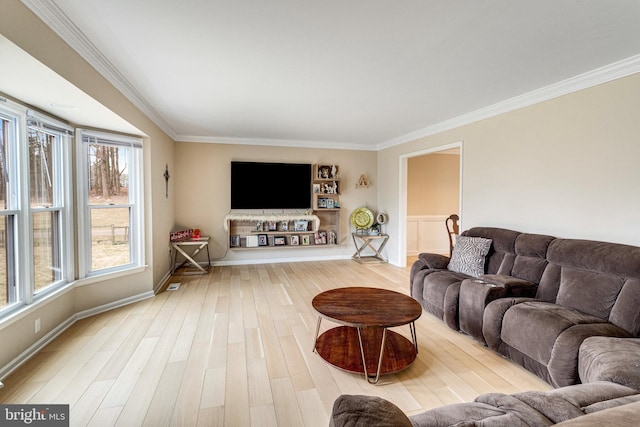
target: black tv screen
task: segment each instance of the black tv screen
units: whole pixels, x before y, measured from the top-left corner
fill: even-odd
[[[311,164],[277,163],[247,162],[231,161],[231,209],[307,209],[311,207]]]

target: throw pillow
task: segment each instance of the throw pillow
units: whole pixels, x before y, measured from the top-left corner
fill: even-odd
[[[485,258],[489,251],[492,243],[491,239],[476,237],[458,236],[453,251],[451,259],[447,267],[448,270],[465,274],[474,277],[478,277],[484,273]]]

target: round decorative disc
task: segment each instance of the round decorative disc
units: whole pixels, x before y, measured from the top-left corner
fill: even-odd
[[[373,225],[374,221],[374,216],[371,210],[365,207],[360,207],[353,211],[350,218],[351,222],[356,228],[361,229],[365,229],[369,228]]]

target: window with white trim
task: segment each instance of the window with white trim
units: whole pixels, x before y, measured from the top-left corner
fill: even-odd
[[[103,132],[79,129],[77,134],[79,180],[81,191],[79,198],[81,205],[79,220],[80,229],[79,250],[80,278],[143,265],[143,235],[142,140],[138,138]]]
[[[70,218],[70,193],[69,152],[72,130],[36,113],[30,113],[27,119],[27,134],[28,142],[30,209],[32,263],[32,271],[35,295],[53,284],[66,281],[68,274],[71,269],[72,249]]]
[[[17,264],[16,259],[16,229],[18,210],[17,190],[16,186],[17,182],[15,171],[15,158],[17,143],[17,125],[18,119],[7,111],[0,110],[0,308],[5,308],[18,302],[19,298],[16,283]]]
[[[69,169],[71,128],[56,120],[36,112],[29,111],[21,105],[2,99],[0,106],[0,310],[4,311],[27,304],[70,281],[73,277],[73,252],[71,218],[70,175]]]

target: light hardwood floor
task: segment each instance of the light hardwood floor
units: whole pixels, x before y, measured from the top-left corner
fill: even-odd
[[[466,336],[449,329],[440,321],[425,312],[416,323],[419,351],[416,361],[407,369],[399,373],[382,377],[378,385],[369,385],[363,377],[343,372],[326,364],[312,350],[317,318],[311,306],[312,297],[324,290],[346,286],[372,286],[408,293],[409,268],[399,268],[386,264],[362,265],[349,260],[215,267],[205,276],[175,276],[171,282],[182,282],[178,290],[162,292],[154,298],[78,321],[5,380],[5,388],[0,390],[0,403],[70,404],[73,426],[260,426],[327,426],[333,402],[340,394],[364,394],[381,396],[393,402],[410,415],[437,406],[471,400],[480,393],[552,389],[545,382],[482,346]],[[409,337],[408,326],[393,330]],[[325,319],[323,329],[333,326]]]

